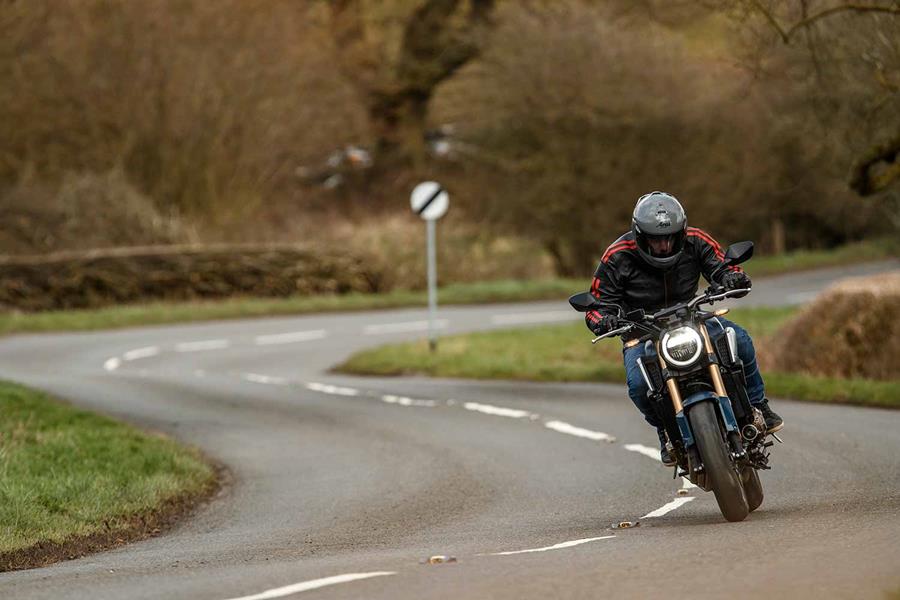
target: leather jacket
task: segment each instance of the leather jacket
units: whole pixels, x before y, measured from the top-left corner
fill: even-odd
[[[698,228],[688,227],[680,259],[671,267],[664,271],[650,266],[638,254],[633,233],[629,232],[618,238],[604,253],[595,273],[590,292],[601,302],[609,306],[608,310],[592,311],[587,313],[585,318],[588,328],[593,331],[605,315],[617,314],[619,306],[625,313],[636,308],[651,312],[691,299],[697,293],[700,274],[710,283],[720,283],[722,275],[729,271],[741,271],[740,266],[726,267],[724,263],[724,253],[720,246],[709,234]]]

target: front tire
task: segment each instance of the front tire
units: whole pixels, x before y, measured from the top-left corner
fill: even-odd
[[[727,443],[724,438],[717,416],[716,408],[711,402],[705,401],[690,407],[688,415],[694,437],[711,487],[714,493],[721,512],[725,519],[731,522],[738,522],[744,520],[750,511],[741,478],[729,457]]]

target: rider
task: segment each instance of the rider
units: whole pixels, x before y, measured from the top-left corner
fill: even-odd
[[[595,335],[601,335],[618,328],[618,315],[637,308],[652,312],[689,300],[696,294],[700,273],[708,282],[719,284],[728,289],[751,288],[750,278],[739,266],[725,266],[723,252],[717,242],[703,230],[687,226],[686,212],[676,198],[668,193],[656,191],[639,197],[634,210],[631,230],[620,237],[604,252],[592,283],[591,294],[607,307],[586,313],[586,324]],[[743,363],[750,403],[762,412],[768,431],[774,432],[783,428],[783,420],[769,408],[752,341],[748,333],[741,327],[723,318],[707,322],[710,327],[733,327],[737,336],[738,354]],[[666,448],[666,434],[663,425],[654,412],[647,397],[649,389],[639,370],[637,359],[644,353],[644,345],[639,344],[630,348],[622,348],[629,396],[649,424],[658,430],[662,463],[670,467],[676,463]]]

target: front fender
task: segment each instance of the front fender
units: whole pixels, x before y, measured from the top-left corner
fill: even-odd
[[[690,425],[685,413],[689,407],[701,402],[708,401],[715,402],[718,408],[719,414],[727,430],[737,432],[738,428],[736,419],[732,408],[730,399],[726,397],[721,397],[710,391],[695,392],[682,402],[683,410],[676,414],[676,420],[686,449],[694,445],[694,440]]]

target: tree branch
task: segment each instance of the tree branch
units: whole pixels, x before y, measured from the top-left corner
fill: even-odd
[[[750,2],[757,11],[762,14],[779,35],[784,43],[789,43],[791,38],[799,29],[808,27],[817,21],[839,13],[852,12],[860,14],[871,13],[879,13],[893,15],[900,15],[900,6],[883,6],[849,3],[825,9],[817,13],[807,16],[786,28],[780,24],[772,13],[764,6],[760,0],[750,0]]]

